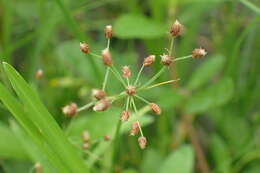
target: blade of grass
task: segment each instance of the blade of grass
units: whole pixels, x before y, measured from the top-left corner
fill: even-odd
[[[63,170],[64,172],[65,173],[70,173],[66,170],[69,170],[64,165],[60,159],[58,158],[54,152],[50,150],[50,148],[46,143],[43,138],[36,126],[27,118],[27,114],[24,111],[22,104],[16,100],[4,86],[0,83],[0,99],[3,103],[9,110],[16,119],[31,137],[32,139],[37,145],[43,154],[45,154],[53,165],[55,167],[62,172]]]
[[[260,15],[260,8],[255,5],[249,1],[247,0],[240,0],[240,2],[253,11],[258,15]]]
[[[47,142],[53,149],[56,153],[70,169],[72,172],[83,173],[89,172],[85,164],[81,159],[75,148],[69,143],[61,129],[56,122],[52,116],[41,102],[37,94],[26,82],[12,66],[6,63],[3,63],[5,71],[14,89],[24,104],[26,109],[31,112],[28,117],[40,130],[42,134]]]

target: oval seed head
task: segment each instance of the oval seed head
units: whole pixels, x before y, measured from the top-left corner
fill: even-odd
[[[199,48],[197,48],[193,50],[192,53],[192,58],[196,59],[199,58],[203,57],[208,53],[204,50],[206,49]]]
[[[83,53],[88,54],[90,52],[89,45],[84,42],[80,42],[80,49]]]
[[[99,89],[93,89],[92,92],[92,96],[96,98],[97,100],[101,100],[101,99],[105,98],[106,95],[104,91]]]
[[[161,110],[159,106],[158,105],[154,103],[150,103],[149,105],[151,110],[156,114],[159,115],[161,114]]]
[[[135,136],[139,131],[139,122],[137,121],[135,122],[133,122],[131,128],[130,134],[131,136]]]
[[[84,142],[82,145],[82,149],[85,150],[89,149],[89,143],[88,142]]]
[[[172,37],[176,37],[182,34],[183,30],[183,25],[178,22],[180,21],[176,20],[174,24],[172,25],[170,29],[170,33]]]
[[[126,87],[126,93],[130,96],[132,96],[136,94],[136,87],[131,85],[130,85]]]
[[[77,111],[77,105],[75,103],[71,103],[71,104],[64,106],[62,109],[63,114],[69,117],[72,117],[76,115]]]
[[[161,55],[161,64],[166,65],[164,66],[169,66],[172,62],[172,57],[166,54],[162,54],[164,55]]]
[[[122,70],[122,75],[124,78],[128,78],[131,77],[131,71],[129,67],[127,66],[123,66],[121,72]]]
[[[149,67],[155,60],[155,55],[149,55],[149,56],[145,58],[143,63],[144,67]]]
[[[88,131],[84,130],[81,135],[82,137],[83,142],[85,143],[90,141],[90,136]]]
[[[105,141],[110,141],[111,137],[110,139],[110,136],[106,135],[103,137]]]
[[[147,142],[146,137],[142,136],[138,138],[138,142],[141,149],[145,149]]]
[[[127,121],[128,120],[130,115],[129,111],[126,111],[126,110],[122,112],[120,117],[121,121]]]
[[[97,102],[93,108],[93,110],[97,112],[101,112],[107,110],[109,108],[110,104],[108,100],[106,99],[101,99],[101,100]]]
[[[104,65],[109,66],[113,65],[112,64],[112,58],[110,53],[108,49],[104,49],[102,52],[102,58]]]
[[[113,34],[112,27],[111,25],[106,25],[104,30],[105,36],[105,37],[109,39],[110,38],[111,38]]]
[[[36,173],[42,173],[42,167],[40,163],[35,163],[34,168]]]
[[[35,78],[36,80],[40,80],[42,78],[43,74],[43,70],[42,69],[38,69],[35,74]]]

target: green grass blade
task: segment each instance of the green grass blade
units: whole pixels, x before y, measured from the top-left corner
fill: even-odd
[[[30,136],[35,143],[41,151],[42,153],[46,155],[46,156],[53,165],[55,167],[61,172],[68,173],[67,169],[62,162],[50,148],[46,143],[43,138],[36,126],[27,118],[27,114],[24,111],[22,104],[15,99],[5,87],[1,84],[0,85],[0,99],[3,103],[9,110],[16,119],[26,131]]]
[[[247,0],[240,0],[240,2],[253,11],[258,15],[260,15],[260,8],[255,5],[249,1]]]
[[[77,153],[75,148],[69,143],[61,129],[56,122],[52,116],[41,102],[37,94],[26,82],[12,66],[3,62],[5,71],[14,89],[25,106],[26,110],[31,111],[28,118],[38,127],[46,141],[52,148],[56,153],[59,158],[62,159],[66,166],[70,168],[71,172],[84,173],[88,172],[86,165],[80,157],[79,153]]]

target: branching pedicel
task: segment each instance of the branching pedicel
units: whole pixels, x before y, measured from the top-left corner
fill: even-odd
[[[174,41],[174,38],[180,36],[183,30],[183,26],[177,21],[172,25],[170,30],[171,40],[170,46],[166,53],[160,56],[161,60],[162,68],[149,80],[145,84],[140,85],[139,80],[143,70],[148,67],[152,65],[155,61],[156,57],[155,55],[150,55],[144,59],[143,63],[133,83],[129,81],[132,76],[130,68],[127,66],[123,66],[121,70],[121,74],[113,64],[113,60],[109,50],[110,46],[110,40],[112,36],[112,26],[110,25],[106,26],[104,30],[105,36],[107,39],[107,46],[101,53],[101,55],[98,55],[90,51],[89,45],[85,43],[80,43],[80,48],[83,53],[88,54],[101,59],[106,67],[106,71],[103,83],[101,89],[92,89],[92,95],[96,100],[91,102],[81,107],[79,109],[75,103],[63,107],[63,113],[68,116],[73,117],[77,113],[90,108],[93,107],[93,110],[99,112],[107,110],[115,100],[125,98],[125,108],[120,115],[121,123],[128,120],[131,115],[130,108],[137,114],[137,108],[135,102],[136,98],[140,100],[149,106],[151,111],[157,115],[161,115],[161,110],[158,105],[147,100],[139,95],[140,92],[157,87],[161,85],[172,83],[177,81],[180,79],[171,80],[155,84],[151,84],[165,72],[171,64],[177,61],[186,59],[191,58],[197,59],[202,57],[206,55],[206,51],[201,48],[194,49],[190,55],[182,57],[174,58],[172,54],[172,50]],[[114,96],[107,96],[106,92],[106,85],[109,77],[110,71],[115,76],[120,83],[124,86],[125,90]],[[140,137],[138,138],[138,142],[141,149],[143,149],[146,147],[147,141],[142,130],[140,122],[138,120],[134,122],[133,121],[130,133],[131,136],[136,136],[140,131]],[[83,132],[83,136],[87,137],[86,132]],[[85,139],[85,147],[83,146],[86,150],[86,144],[88,144]]]

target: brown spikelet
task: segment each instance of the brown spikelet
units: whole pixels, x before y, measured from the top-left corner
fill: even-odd
[[[93,110],[97,112],[101,112],[107,110],[108,109],[110,105],[109,101],[105,98],[100,100],[95,104],[95,107],[94,105]]]
[[[101,99],[105,98],[106,95],[104,91],[99,89],[93,89],[92,92],[92,96],[96,98],[97,100],[101,100]]]
[[[67,116],[72,117],[76,115],[77,111],[77,105],[75,103],[71,103],[71,104],[64,106],[62,109],[63,114]]]
[[[144,67],[149,67],[155,60],[155,55],[149,55],[149,56],[145,58],[143,63]]]
[[[89,142],[90,140],[90,136],[88,131],[84,130],[81,135],[83,142]]]
[[[38,69],[35,74],[35,78],[36,80],[40,80],[42,78],[43,74],[43,70],[42,69]]]
[[[131,85],[130,85],[126,87],[126,93],[130,96],[132,96],[136,94],[136,87]]]
[[[87,43],[83,42],[81,42],[80,45],[80,49],[83,53],[88,54],[90,52],[89,45]]]
[[[122,75],[124,78],[128,78],[131,77],[131,71],[129,67],[127,66],[123,66],[122,69]]]
[[[139,122],[137,121],[135,122],[133,122],[131,128],[130,134],[131,136],[135,136],[139,131]]]
[[[159,106],[158,105],[154,103],[150,103],[149,105],[151,110],[156,114],[159,115],[161,114],[161,110]]]
[[[162,54],[164,55],[161,55],[161,64],[166,65],[164,66],[169,66],[172,62],[172,57],[166,54]]]
[[[145,149],[147,142],[147,141],[146,137],[142,136],[138,138],[138,142],[141,149]]]
[[[42,165],[39,163],[35,163],[34,168],[36,173],[42,173]]]
[[[111,25],[106,25],[104,30],[105,36],[105,37],[109,39],[110,38],[111,38],[113,34],[112,27]]]
[[[126,111],[126,110],[122,112],[120,117],[121,121],[127,121],[128,120],[130,115],[129,111]]]
[[[192,53],[192,58],[196,59],[199,58],[203,57],[208,53],[204,50],[206,49],[199,48],[197,48],[193,50]]]
[[[180,21],[176,20],[174,24],[171,26],[170,33],[172,37],[176,37],[182,34],[183,30],[183,25],[178,22]]]
[[[112,64],[112,58],[110,53],[108,49],[104,49],[102,52],[102,58],[103,64],[107,66],[111,66]]]

